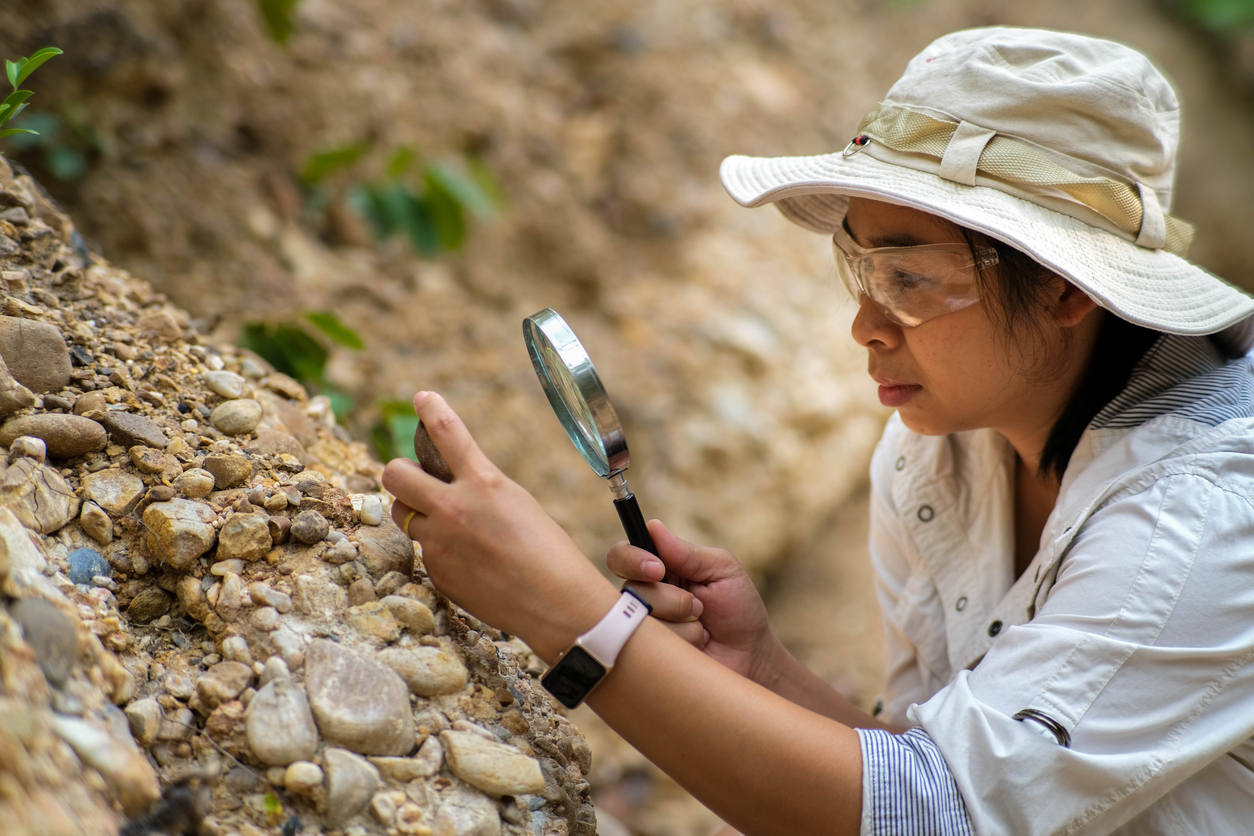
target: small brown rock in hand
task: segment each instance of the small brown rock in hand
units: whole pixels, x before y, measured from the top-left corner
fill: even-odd
[[[447,484],[453,480],[453,473],[430,437],[424,424],[420,421],[416,430],[414,440],[414,448],[419,462],[425,472],[435,476]]]

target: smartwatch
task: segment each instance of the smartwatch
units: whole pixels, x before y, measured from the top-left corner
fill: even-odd
[[[566,650],[541,678],[541,684],[561,703],[569,709],[577,707],[605,677],[612,668],[622,647],[653,609],[644,600],[629,590],[624,590],[615,606],[591,629],[577,638],[572,646]]]

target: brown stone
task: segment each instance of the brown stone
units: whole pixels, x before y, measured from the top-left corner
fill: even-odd
[[[20,458],[9,467],[0,481],[0,505],[8,507],[23,525],[42,534],[48,534],[59,530],[77,516],[80,506],[80,499],[59,472],[30,458]]]
[[[101,420],[112,442],[126,448],[142,445],[163,450],[168,441],[166,435],[156,423],[144,416],[109,410]]]
[[[68,347],[60,331],[51,324],[9,316],[0,316],[0,352],[12,377],[34,393],[57,392],[69,384],[72,370]]]
[[[379,526],[362,526],[353,537],[357,544],[360,559],[373,578],[380,578],[390,572],[399,572],[408,578],[412,573],[414,558],[414,542],[405,535],[390,517],[385,516]]]
[[[253,474],[253,464],[246,456],[236,453],[220,453],[207,456],[202,467],[213,475],[217,489],[222,490],[232,488],[245,483]]]
[[[73,415],[46,413],[11,418],[0,429],[0,446],[9,447],[15,439],[21,436],[31,436],[45,441],[49,457],[60,459],[73,457],[104,449],[108,441],[107,434],[100,424],[88,418]]]
[[[108,512],[116,516],[126,515],[133,509],[143,494],[145,485],[142,480],[133,474],[116,468],[111,468],[85,475],[81,481],[84,491],[84,498],[92,499]]]
[[[141,316],[136,322],[135,327],[141,333],[152,333],[161,339],[167,341],[173,341],[182,338],[182,330],[174,316],[167,311],[162,310]]]

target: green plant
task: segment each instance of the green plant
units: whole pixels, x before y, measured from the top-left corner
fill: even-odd
[[[0,105],[0,128],[14,119],[27,107],[27,100],[33,95],[33,91],[20,89],[20,85],[40,66],[52,57],[62,54],[62,50],[52,47],[46,47],[16,62],[7,59],[5,63],[7,78],[12,87],[12,91]],[[22,128],[0,129],[0,138],[18,134],[37,134],[34,130]]]
[[[281,45],[286,45],[294,29],[292,15],[300,0],[258,0],[258,8],[269,34],[273,40]]]
[[[1254,28],[1254,0],[1179,0],[1175,4],[1179,14],[1189,21],[1215,32],[1227,35],[1239,34],[1243,31]]]
[[[354,407],[355,401],[352,396],[331,386],[324,375],[330,351],[300,322],[275,323],[253,322],[244,324],[241,333],[241,345],[262,357],[277,370],[315,389],[328,397],[337,416],[343,416]],[[360,336],[329,312],[315,311],[306,313],[303,319],[315,327],[324,337],[353,350],[361,350],[365,345]]]
[[[397,457],[404,457],[416,460],[413,443],[419,420],[414,411],[413,404],[407,401],[397,400],[383,400],[378,403],[379,417],[369,430],[369,436],[377,455],[385,461]]]
[[[101,144],[94,128],[87,122],[81,106],[66,106],[71,118],[64,118],[56,113],[48,111],[33,112],[24,118],[23,124],[33,129],[28,135],[16,136],[11,140],[14,148],[25,153],[41,155],[43,163],[54,178],[64,182],[72,182],[79,179],[86,173],[92,158],[101,152]]]

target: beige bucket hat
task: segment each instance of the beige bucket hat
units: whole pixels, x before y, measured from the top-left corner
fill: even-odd
[[[918,208],[989,235],[1023,251],[1084,290],[1099,305],[1132,322],[1169,333],[1197,335],[1221,333],[1229,348],[1244,352],[1254,340],[1254,298],[1186,260],[1192,227],[1170,215],[1181,109],[1172,87],[1147,58],[1122,44],[1069,33],[1000,27],[957,32],[940,38],[915,57],[882,102],[864,118],[849,146],[841,152],[813,156],[764,158],[733,156],[723,160],[719,176],[730,195],[747,208],[773,202],[786,217],[809,230],[830,234],[842,225],[850,195]]]

